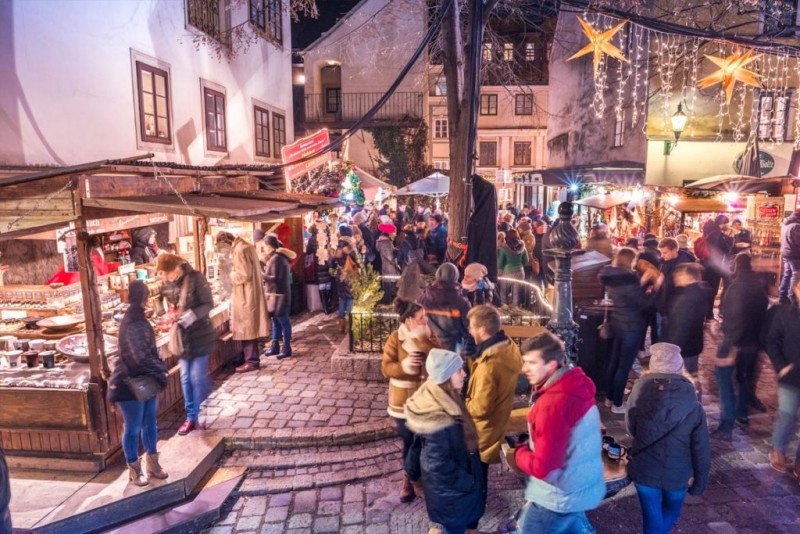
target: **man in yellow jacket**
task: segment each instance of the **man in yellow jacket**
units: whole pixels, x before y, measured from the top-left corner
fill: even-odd
[[[465,403],[478,431],[479,449],[483,471],[484,481],[488,483],[488,469],[490,464],[500,462],[500,449],[513,405],[515,391],[522,366],[520,348],[501,330],[501,319],[498,309],[489,305],[478,305],[468,312],[469,330],[477,345],[476,356],[472,365]],[[467,529],[477,529],[477,521]]]

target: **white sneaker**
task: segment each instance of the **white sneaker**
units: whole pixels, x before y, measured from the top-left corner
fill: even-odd
[[[624,414],[626,413],[626,409],[625,405],[618,406],[614,405],[611,408],[611,412],[615,414]]]

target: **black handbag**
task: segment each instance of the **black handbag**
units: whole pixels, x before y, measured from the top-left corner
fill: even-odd
[[[124,382],[139,402],[145,402],[156,396],[162,388],[160,383],[150,376],[145,375],[141,376],[124,378]]]

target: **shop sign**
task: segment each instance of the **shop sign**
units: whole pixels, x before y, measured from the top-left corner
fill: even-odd
[[[775,160],[769,153],[759,150],[759,157],[760,173],[762,177],[773,170],[775,166]],[[741,152],[737,157],[734,163],[734,169],[736,173],[740,174],[742,171],[745,152]]]
[[[779,206],[774,204],[759,206],[759,219],[777,219],[779,216]]]
[[[282,162],[285,164],[300,160],[308,156],[318,152],[323,148],[330,144],[330,137],[328,129],[323,129],[309,136],[301,139],[289,145],[282,147]],[[292,181],[298,177],[330,161],[333,156],[332,151],[296,165],[288,165],[284,170],[289,191],[291,189]]]

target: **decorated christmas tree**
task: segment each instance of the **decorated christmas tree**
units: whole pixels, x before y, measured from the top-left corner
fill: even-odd
[[[361,182],[357,175],[355,166],[350,162],[344,162],[341,169],[344,175],[341,185],[341,190],[339,196],[342,201],[349,203],[354,203],[362,206],[365,202],[364,192],[361,187]]]

